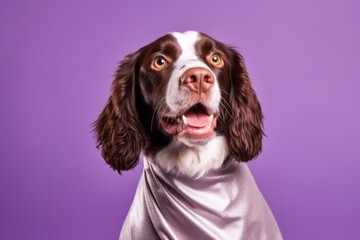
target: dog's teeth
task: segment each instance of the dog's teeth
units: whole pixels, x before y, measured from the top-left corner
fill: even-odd
[[[211,127],[212,122],[213,120],[213,116],[214,118],[213,113],[211,116],[210,114],[210,119],[209,123],[207,127]]]
[[[182,115],[182,120],[185,126],[187,125],[187,119],[185,115]]]

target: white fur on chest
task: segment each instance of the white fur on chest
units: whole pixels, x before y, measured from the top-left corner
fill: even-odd
[[[198,178],[202,176],[208,172],[208,171],[217,169],[221,167],[224,161],[228,154],[227,142],[224,136],[216,136],[204,145],[193,146],[189,146],[182,143],[174,139],[169,145],[157,153],[152,161],[162,169],[168,172],[172,172],[186,175],[191,177]]]

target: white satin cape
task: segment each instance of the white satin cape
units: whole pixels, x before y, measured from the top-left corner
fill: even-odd
[[[195,179],[161,171],[158,167],[144,157],[144,170],[137,189],[132,205],[123,225],[119,240],[153,240],[157,239],[176,240],[201,240],[214,239],[223,240],[252,239],[257,240],[266,239],[273,240],[282,239],[281,233],[268,205],[259,190],[246,164],[229,160],[218,170],[210,172],[199,179]]]

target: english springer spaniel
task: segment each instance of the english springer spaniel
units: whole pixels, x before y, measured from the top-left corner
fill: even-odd
[[[116,72],[108,102],[95,123],[95,134],[104,159],[114,169],[119,172],[134,168],[138,163],[140,157],[144,162],[144,170],[131,207],[120,234],[120,239],[128,240],[153,239],[221,239],[283,239],[270,209],[260,192],[245,162],[257,156],[261,150],[263,133],[261,108],[251,84],[242,56],[234,49],[202,33],[191,31],[183,33],[174,32],[164,36],[124,58]]]

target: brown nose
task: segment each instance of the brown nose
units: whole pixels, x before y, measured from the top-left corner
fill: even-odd
[[[190,90],[198,93],[205,92],[214,85],[214,78],[212,73],[208,70],[204,68],[198,68],[192,68],[185,71],[181,77],[181,84],[185,86],[190,89]]]

